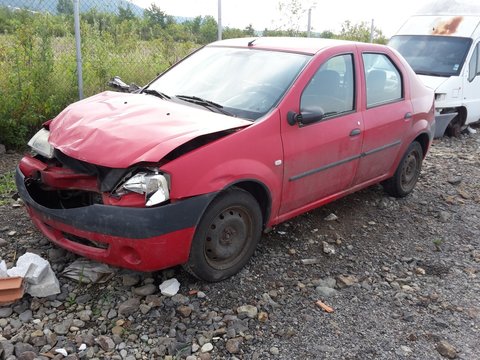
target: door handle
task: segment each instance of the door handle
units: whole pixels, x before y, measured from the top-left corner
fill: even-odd
[[[407,112],[404,116],[404,119],[408,119],[412,118],[412,113],[411,112]]]
[[[353,129],[350,134],[350,136],[356,136],[360,135],[361,131],[361,129],[357,128],[355,129]]]

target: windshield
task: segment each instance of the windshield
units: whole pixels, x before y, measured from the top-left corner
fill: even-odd
[[[422,75],[441,76],[445,77],[459,75],[472,40],[468,38],[445,36],[434,36],[403,35],[399,36],[394,36],[390,41],[388,45],[399,51],[417,74]]]
[[[197,105],[209,105],[199,100],[204,100],[219,106],[232,115],[248,119],[255,120],[264,115],[274,107],[309,60],[311,56],[302,54],[261,50],[218,47],[205,47],[184,60],[169,70],[149,85],[148,89],[152,89],[169,96],[175,101],[187,101]]]

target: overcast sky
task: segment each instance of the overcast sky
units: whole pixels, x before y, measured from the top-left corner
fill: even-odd
[[[335,32],[340,30],[340,26],[346,19],[355,22],[366,21],[370,24],[373,18],[376,26],[388,37],[392,36],[409,16],[431,1],[427,0],[405,0],[399,1],[377,0],[316,0],[317,5],[312,10],[312,25],[313,31],[320,32],[326,30],[330,30]],[[278,25],[280,17],[278,10],[279,0],[222,0],[222,25],[243,29],[251,23],[256,30],[273,29]],[[190,17],[210,15],[217,18],[218,10],[218,0],[133,0],[133,2],[143,7],[147,7],[153,2],[169,15]],[[306,14],[300,29],[307,29],[307,18]],[[303,4],[307,4],[310,0],[301,0]]]

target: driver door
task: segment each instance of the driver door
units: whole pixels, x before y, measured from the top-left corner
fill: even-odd
[[[353,54],[342,54],[330,58],[321,64],[302,92],[300,100],[300,111],[302,115],[320,112],[324,114],[323,119],[308,125],[296,124],[291,126],[282,121],[282,139],[284,147],[284,173],[282,202],[280,212],[280,216],[295,213],[320,202],[351,187],[357,167],[362,145],[363,127],[361,111],[356,111],[358,75],[355,71]]]

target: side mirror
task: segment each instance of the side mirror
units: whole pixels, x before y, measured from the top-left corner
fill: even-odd
[[[315,110],[309,111],[308,110],[299,114],[295,112],[292,111],[288,112],[287,116],[287,120],[288,124],[292,126],[296,124],[300,126],[307,125],[317,122],[323,119],[324,115],[323,111],[319,110]]]

